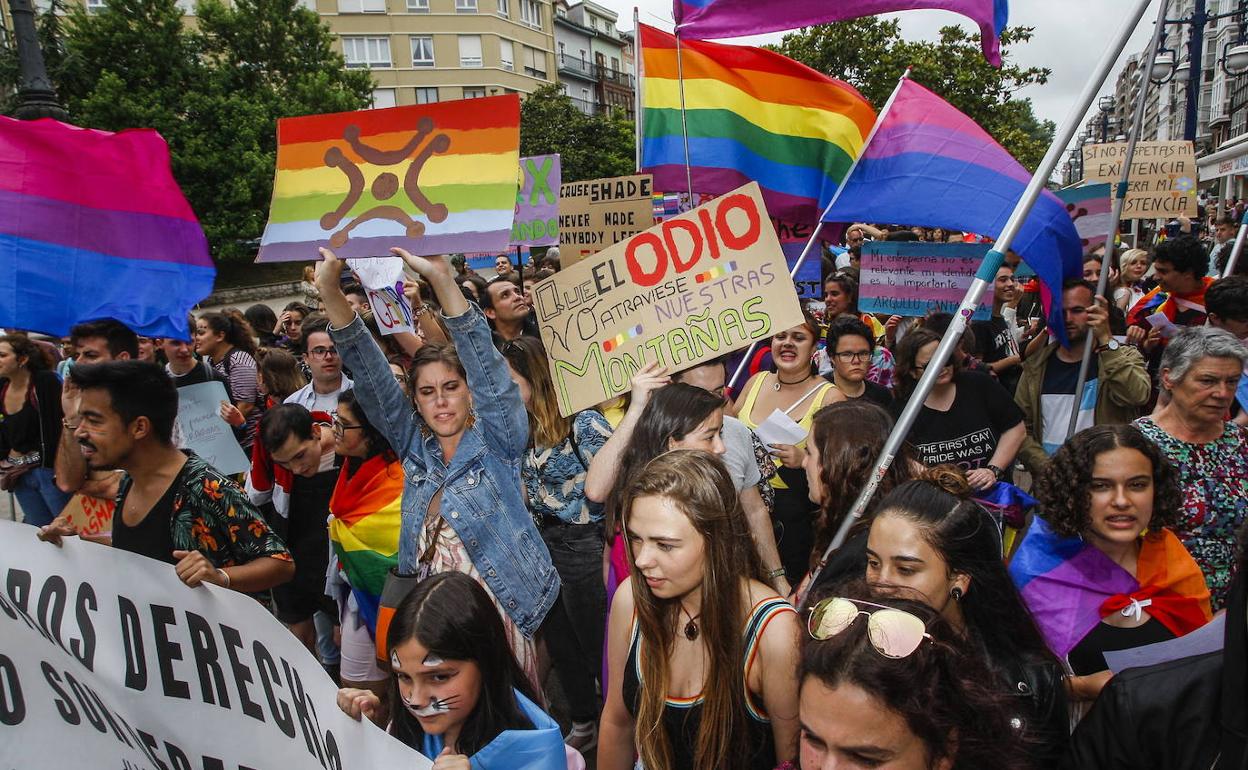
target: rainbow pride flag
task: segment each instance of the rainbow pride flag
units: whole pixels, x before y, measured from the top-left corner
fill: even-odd
[[[211,292],[216,274],[204,233],[172,174],[168,146],[155,130],[135,129],[116,133],[82,128],[49,119],[22,121],[0,116],[0,327],[17,328],[64,336],[76,322],[111,316],[144,336],[188,338],[187,313]]]
[[[681,40],[690,161],[694,192],[720,195],[757,180],[771,217],[807,224],[817,223],[821,210],[847,174],[876,118],[870,104],[851,86],[773,52],[758,48]],[[639,25],[642,50],[642,171],[653,174],[655,190],[687,192],[675,37],[645,24]]]
[[[342,259],[389,255],[389,248],[397,245],[419,255],[508,250],[517,194],[519,158],[519,96],[511,94],[497,97],[282,119],[278,123],[277,168],[269,220],[263,235],[257,262],[316,260],[318,247],[332,248]]]
[[[397,566],[402,496],[404,477],[401,462],[386,463],[384,456],[377,455],[363,462],[353,475],[349,475],[344,464],[330,501],[329,538],[340,567],[346,576],[360,613],[371,634],[375,631],[380,599],[388,570]]]
[[[726,38],[780,31],[886,13],[919,9],[939,9],[961,14],[976,23],[980,30],[982,48],[986,59],[995,66],[1001,66],[1000,36],[1008,21],[1008,0],[788,0],[779,3],[763,2],[756,0],[673,0],[673,17],[683,41],[687,38]]]

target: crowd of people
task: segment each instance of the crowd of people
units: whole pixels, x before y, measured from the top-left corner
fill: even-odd
[[[777,331],[735,383],[736,359],[714,359],[677,371],[652,363],[635,371],[626,396],[562,416],[528,290],[558,269],[557,250],[521,269],[500,256],[493,278],[481,278],[460,258],[421,258],[395,248],[407,267],[415,332],[382,335],[346,265],[327,249],[305,274],[300,299],[275,312],[265,304],[190,318],[191,341],[145,339],[111,318],[82,323],[63,341],[15,331],[0,338],[0,479],[46,542],[78,534],[70,498],[93,497],[112,507],[112,529],[95,539],[172,565],[185,584],[213,583],[263,601],[341,685],[337,705],[353,717],[374,720],[437,767],[625,768],[1242,768],[1248,766],[1248,677],[1244,666],[1248,523],[1248,275],[1218,276],[1221,248],[1181,234],[1150,249],[1100,249],[1061,290],[1065,329],[1046,329],[1038,289],[1013,253],[994,278],[991,318],[971,324],[936,379],[869,506],[837,550],[830,547],[952,321],[936,310],[921,318],[878,317],[858,311],[861,245],[868,239],[958,241],[961,233],[857,224],[847,229],[845,259],[826,260],[823,302],[807,303],[801,324]],[[184,445],[176,425],[179,388],[217,380],[227,392],[219,412],[252,462],[241,478],[226,477]],[[1178,639],[1211,623],[1222,623],[1223,650],[1122,671],[1122,652]],[[757,432],[781,415],[806,436],[794,444],[764,444]],[[1093,351],[1085,389],[1078,389],[1085,344]],[[1095,284],[1107,260],[1111,279],[1103,297]]]

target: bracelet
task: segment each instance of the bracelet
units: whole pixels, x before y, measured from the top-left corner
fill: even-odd
[[[774,579],[786,575],[786,571],[783,567],[779,567],[766,573],[767,579]]]
[[[224,569],[218,568],[216,570],[219,575],[225,580],[223,588],[230,588],[231,580],[229,575]]]
[[[1005,470],[997,466],[991,464],[987,464],[986,469],[992,472],[997,480],[1000,480],[1005,474]]]
[[[418,320],[425,314],[429,311],[428,306],[422,304],[421,306],[413,310],[413,320]]]

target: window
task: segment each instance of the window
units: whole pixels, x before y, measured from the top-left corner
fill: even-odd
[[[410,41],[411,45],[412,67],[434,67],[435,63],[433,43],[433,38],[430,36],[411,36]]]
[[[541,7],[537,0],[519,0],[521,21],[526,24],[534,27],[538,29],[542,29],[542,22]]]
[[[385,0],[338,0],[337,5],[339,14],[356,13],[385,13],[386,9]]]
[[[458,39],[460,62],[460,67],[471,68],[478,68],[483,66],[481,41],[481,37],[476,35],[460,35]]]
[[[457,13],[477,13],[477,0],[456,0],[455,4]]]
[[[372,108],[384,108],[396,106],[396,91],[392,88],[379,88],[372,91]]]
[[[93,14],[103,11],[107,6],[106,0],[87,0],[86,7],[87,12]]]
[[[620,60],[616,57],[611,57],[611,68],[617,72],[621,71],[620,70]]]
[[[509,8],[509,0],[498,0],[498,15],[505,17],[509,17],[510,13]]]
[[[296,6],[302,8],[315,12],[317,11],[316,0],[296,0]]]
[[[558,45],[558,51],[561,62],[566,55],[565,47],[565,43],[561,42]]]
[[[511,40],[500,39],[500,58],[502,68],[508,71],[514,71],[514,44]]]
[[[429,13],[429,0],[407,0],[407,11],[413,13]]]
[[[415,89],[416,93],[416,104],[426,104],[437,103],[439,100],[438,89],[435,87],[419,87]]]
[[[546,56],[545,52],[540,50],[531,48],[526,46],[523,50],[524,58],[525,73],[533,77],[546,78]]]
[[[176,0],[176,4],[185,16],[195,16],[195,0]]]
[[[465,87],[463,90],[463,99],[484,98],[486,94],[484,87],[476,88]]]
[[[390,42],[388,37],[344,37],[342,39],[344,56],[347,68],[387,68],[392,66],[390,51]]]

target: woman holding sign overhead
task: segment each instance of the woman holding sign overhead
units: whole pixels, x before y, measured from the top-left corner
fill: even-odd
[[[530,440],[525,405],[501,354],[494,348],[486,319],[475,305],[470,305],[454,282],[453,270],[443,258],[419,258],[401,249],[392,250],[433,287],[454,347],[432,343],[417,350],[412,366],[413,410],[381,351],[339,287],[344,263],[324,248],[316,276],[331,337],[354,376],[354,391],[365,416],[385,437],[403,464],[404,476],[397,576],[392,577],[386,593],[398,594],[429,574],[462,571],[483,585],[503,616],[508,642],[534,686],[538,685],[533,637],[559,594],[560,580],[521,494],[520,468]]]
[[[749,380],[733,407],[737,417],[758,434],[769,447],[779,472],[771,481],[775,491],[773,518],[777,526],[777,545],[789,584],[798,585],[809,567],[813,535],[813,521],[818,508],[810,501],[804,468],[806,439],[815,414],[823,406],[845,400],[845,396],[835,386],[818,376],[813,360],[820,329],[814,318],[804,311],[804,324],[777,333],[771,340],[771,354],[776,366],[776,372],[760,372]]]

